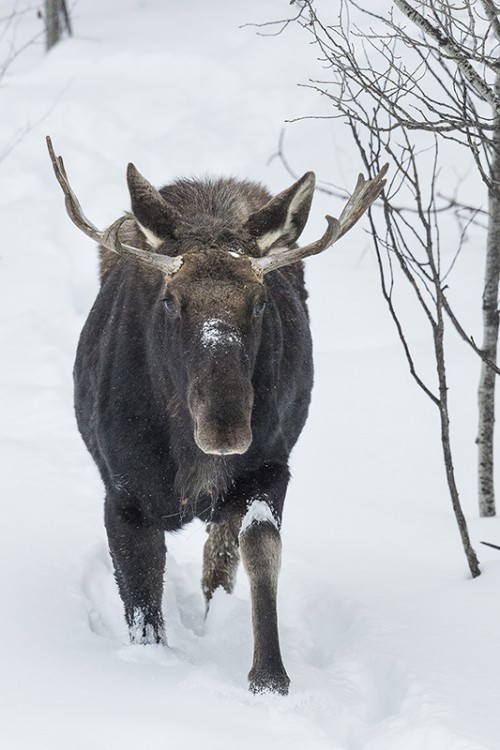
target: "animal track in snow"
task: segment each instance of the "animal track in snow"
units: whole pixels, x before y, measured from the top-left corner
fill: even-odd
[[[337,597],[325,588],[318,599],[318,585],[308,596],[303,590],[296,606],[285,611],[281,624],[283,654],[292,683],[288,698],[247,693],[245,675],[251,664],[251,619],[248,589],[241,567],[235,593],[231,596],[220,590],[215,593],[206,621],[200,585],[201,564],[179,562],[174,554],[168,553],[164,606],[168,641],[171,648],[129,646],[122,610],[107,551],[104,546],[93,550],[82,581],[90,628],[95,634],[117,642],[117,658],[138,663],[141,670],[150,670],[155,680],[164,681],[165,689],[207,694],[226,705],[221,710],[247,711],[247,721],[270,721],[271,731],[275,731],[276,722],[286,724],[285,736],[302,737],[310,750],[489,750],[453,734],[453,714],[415,680],[404,664],[396,659],[391,651],[392,626],[375,619],[365,610]]]

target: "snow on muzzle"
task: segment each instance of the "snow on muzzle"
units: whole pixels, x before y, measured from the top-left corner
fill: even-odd
[[[191,370],[188,389],[188,404],[194,427],[194,439],[197,445],[204,453],[217,455],[242,454],[247,451],[252,441],[251,421],[253,404],[253,390],[247,355],[238,328],[227,321],[217,317],[212,317],[203,321],[199,331],[195,357],[192,361],[196,363]]]

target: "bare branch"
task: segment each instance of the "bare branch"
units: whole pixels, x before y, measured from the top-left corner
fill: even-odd
[[[499,10],[497,6],[490,0],[481,0],[481,2],[485,11],[486,15],[492,26],[493,32],[497,40],[500,42],[500,29]]]
[[[458,47],[453,40],[445,36],[422,15],[416,10],[410,6],[406,0],[393,0],[394,3],[407,18],[414,23],[428,36],[434,40],[437,44],[454,62],[459,68],[467,80],[474,88],[491,106],[498,115],[500,115],[500,99],[494,91],[476,71],[467,58]]]
[[[296,180],[300,177],[292,168],[285,154],[284,146],[285,128],[282,129],[280,133],[277,152],[270,156],[267,163],[270,164],[274,159],[278,158],[292,179]],[[316,183],[315,187],[315,191],[324,193],[328,195],[343,199],[345,200],[348,196],[348,192],[327,183],[320,184]]]

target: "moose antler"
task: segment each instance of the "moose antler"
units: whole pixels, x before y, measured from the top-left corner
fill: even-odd
[[[55,175],[64,193],[67,213],[73,222],[81,231],[107,249],[125,257],[129,257],[149,266],[160,270],[169,275],[174,274],[181,266],[183,262],[182,257],[164,255],[139,249],[122,243],[119,238],[119,232],[122,224],[130,218],[128,215],[122,216],[107,229],[103,231],[98,230],[85,216],[81,207],[80,203],[71,187],[67,177],[62,157],[55,155],[51,139],[48,135],[46,139],[48,149]]]
[[[386,183],[385,176],[389,167],[387,163],[374,178],[366,181],[360,173],[355,189],[344,208],[339,219],[326,215],[327,228],[320,239],[304,247],[292,248],[285,247],[274,249],[271,254],[258,258],[248,257],[257,276],[261,278],[267,273],[278,268],[289,265],[304,258],[322,252],[344,235],[358,220],[380,194]],[[172,275],[179,270],[183,262],[182,256],[169,256],[143,250],[122,243],[118,237],[122,224],[130,218],[127,214],[120,218],[104,231],[100,231],[85,217],[80,204],[69,183],[62,158],[55,155],[51,139],[47,136],[47,146],[56,177],[65,195],[65,203],[68,214],[75,225],[88,236],[104,247],[122,256],[132,258],[148,266],[159,270],[168,275]]]
[[[325,217],[327,221],[327,228],[322,237],[318,240],[304,247],[276,249],[270,255],[251,259],[252,266],[257,275],[262,276],[271,271],[290,264],[307,257],[322,252],[348,232],[381,193],[386,183],[385,177],[389,165],[385,164],[374,178],[367,180],[360,174],[353,192],[338,219],[328,215]]]

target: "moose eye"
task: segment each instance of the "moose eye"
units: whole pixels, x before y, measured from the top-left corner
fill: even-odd
[[[172,317],[178,317],[180,314],[180,310],[179,306],[175,300],[171,297],[167,297],[163,299],[164,308],[167,314]]]
[[[266,307],[266,300],[262,299],[255,304],[253,312],[254,316],[260,316],[263,314]]]

